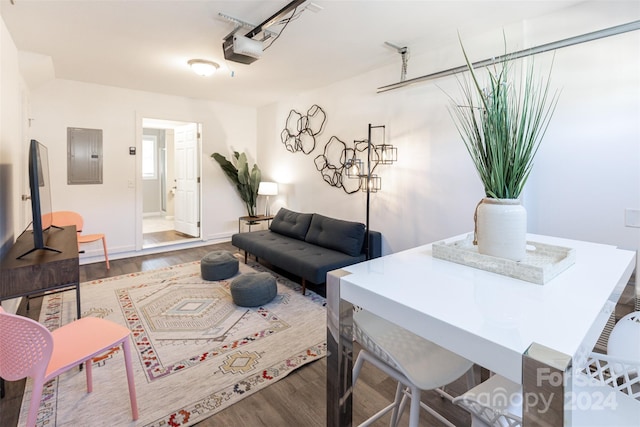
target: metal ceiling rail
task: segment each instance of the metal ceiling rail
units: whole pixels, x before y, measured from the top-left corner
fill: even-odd
[[[488,59],[472,63],[474,68],[482,67],[503,61],[505,59],[516,59],[533,55],[574,45],[640,29],[640,20],[636,20],[628,23],[580,35],[549,43]],[[377,93],[381,93],[414,84],[447,76],[467,70],[467,65],[461,66],[430,74],[410,79],[377,88]]]

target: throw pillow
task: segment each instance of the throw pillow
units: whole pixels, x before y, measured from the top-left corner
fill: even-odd
[[[294,212],[284,208],[280,208],[280,209],[272,221],[270,226],[270,230],[283,235],[301,240],[304,240],[306,235],[312,218],[312,214]]]
[[[351,256],[357,256],[361,254],[365,235],[365,228],[364,224],[331,218],[318,214],[313,214],[310,226],[306,236],[305,241],[314,244],[339,251]]]

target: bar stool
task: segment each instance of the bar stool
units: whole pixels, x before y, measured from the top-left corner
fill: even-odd
[[[452,427],[456,427],[432,408],[420,401],[421,390],[435,390],[451,383],[470,371],[473,363],[445,349],[367,311],[362,310],[354,313],[354,337],[362,346],[352,370],[354,387],[365,360],[396,380],[398,385],[394,402],[387,406],[359,426],[368,426],[393,409],[390,425],[397,426],[408,398],[411,398],[410,413],[410,427],[418,427],[420,407],[424,409],[443,423]],[[445,397],[450,397],[444,392],[440,393]]]
[[[640,361],[640,310],[626,315],[615,324],[608,339],[607,348],[607,355],[629,360]]]
[[[518,427],[522,426],[522,390],[521,386],[499,375],[492,375],[491,377],[480,384],[469,390],[462,395],[454,398],[452,402],[466,409],[471,415],[471,427]]]
[[[621,392],[633,399],[640,401],[640,312],[634,312],[623,317],[614,327],[609,337],[606,354],[591,352],[585,366],[577,370],[576,375],[582,376],[578,383],[587,388],[585,396],[604,396],[604,393]],[[472,417],[472,427],[518,427],[522,425],[522,386],[498,375],[493,375],[489,379],[460,396],[453,399],[453,403],[457,404],[469,411]],[[587,418],[590,425],[615,425],[610,412],[605,411],[606,407],[604,406],[595,411],[589,411],[587,407],[574,413],[577,419]],[[627,398],[617,396],[616,404],[620,403],[620,408],[616,408],[616,416],[627,411]],[[637,416],[632,413],[629,417],[632,423],[637,422]],[[580,393],[577,389],[573,393]],[[607,388],[614,389],[608,392]]]

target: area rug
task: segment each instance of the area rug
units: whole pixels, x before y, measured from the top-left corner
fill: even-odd
[[[132,348],[140,419],[132,422],[123,356],[119,348],[94,361],[94,391],[86,394],[86,373],[75,368],[46,384],[38,417],[38,426],[190,426],[210,416],[281,379],[296,369],[326,355],[326,315],[324,298],[308,290],[302,296],[300,286],[254,263],[248,266],[240,262],[240,274],[256,271],[268,271],[277,278],[278,293],[273,301],[261,307],[243,308],[232,304],[229,288],[232,278],[214,283],[201,279],[199,262],[88,282],[81,285],[82,315],[102,317],[127,326],[132,332]],[[75,313],[75,291],[46,296],[43,301],[40,322],[52,330],[73,320]],[[31,380],[26,385],[19,425],[25,424],[31,392]]]

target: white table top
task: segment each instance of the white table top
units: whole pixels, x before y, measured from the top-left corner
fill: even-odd
[[[528,240],[576,249],[576,263],[544,285],[540,285],[477,269],[432,257],[431,245],[426,245],[343,268],[349,274],[340,279],[340,298],[364,308],[516,382],[521,383],[522,354],[535,342],[573,357],[575,362],[588,354],[595,344],[635,266],[635,252],[617,249],[613,246],[528,234]],[[445,241],[461,240],[464,236],[457,236]]]

